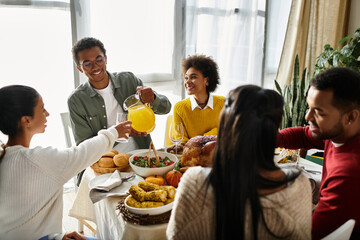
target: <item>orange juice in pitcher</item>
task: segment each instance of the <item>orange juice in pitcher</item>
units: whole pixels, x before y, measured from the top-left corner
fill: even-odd
[[[133,122],[132,123],[132,128],[139,132],[145,132],[149,133],[152,132],[155,127],[155,116],[152,110],[149,106],[143,105],[138,105],[132,107],[128,109],[129,114],[128,115],[128,120]]]
[[[128,110],[128,120],[133,122],[132,123],[132,128],[139,132],[145,132],[149,133],[153,131],[155,127],[155,115],[153,111],[148,105],[143,103],[139,100],[139,96],[137,94],[133,95],[132,95],[125,100],[123,105],[125,110]]]

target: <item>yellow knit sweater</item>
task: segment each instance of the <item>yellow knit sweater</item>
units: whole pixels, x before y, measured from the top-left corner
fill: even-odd
[[[221,96],[217,96],[213,95],[213,109],[209,108],[203,109],[196,108],[192,111],[191,106],[190,98],[185,99],[180,101],[175,104],[174,109],[174,123],[182,122],[184,127],[184,135],[183,142],[187,142],[191,138],[200,135],[217,135],[217,130],[219,122],[219,116],[224,104],[225,97]]]

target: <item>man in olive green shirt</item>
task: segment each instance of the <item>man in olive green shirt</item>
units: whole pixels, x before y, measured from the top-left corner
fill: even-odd
[[[171,108],[171,104],[166,96],[154,92],[151,88],[143,87],[142,81],[136,77],[133,73],[129,72],[111,73],[106,70],[107,57],[106,56],[106,51],[102,42],[94,38],[83,38],[74,44],[72,50],[73,58],[78,70],[83,73],[88,77],[88,82],[82,84],[72,93],[68,99],[68,105],[71,123],[75,141],[77,145],[86,139],[96,136],[99,130],[107,128],[115,124],[116,118],[116,112],[125,112],[123,105],[124,100],[129,96],[139,92],[142,103],[150,103],[155,114],[167,114]],[[145,133],[139,133],[134,130],[130,136],[128,143],[119,143],[116,149],[124,152],[133,151],[131,150],[148,148],[151,141],[151,137]]]

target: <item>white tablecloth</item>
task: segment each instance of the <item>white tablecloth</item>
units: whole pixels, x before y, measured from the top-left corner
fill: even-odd
[[[95,172],[89,167],[85,171],[75,199],[72,207],[69,212],[69,216],[94,222],[97,226],[97,237],[103,240],[128,239],[135,240],[166,239],[166,232],[167,224],[161,224],[148,226],[134,225],[123,220],[116,210],[119,201],[119,197],[112,197],[106,198],[94,204],[91,201],[89,195],[90,190],[89,183],[93,178],[101,174]]]

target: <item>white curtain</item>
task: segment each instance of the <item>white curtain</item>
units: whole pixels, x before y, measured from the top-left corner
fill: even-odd
[[[263,54],[265,19],[265,1],[259,0],[186,0],[186,41],[185,56],[196,54],[204,54],[208,56],[212,56],[217,63],[219,67],[221,82],[221,86],[217,89],[216,94],[222,95],[226,96],[230,90],[240,85],[246,84],[250,84],[262,85]]]

